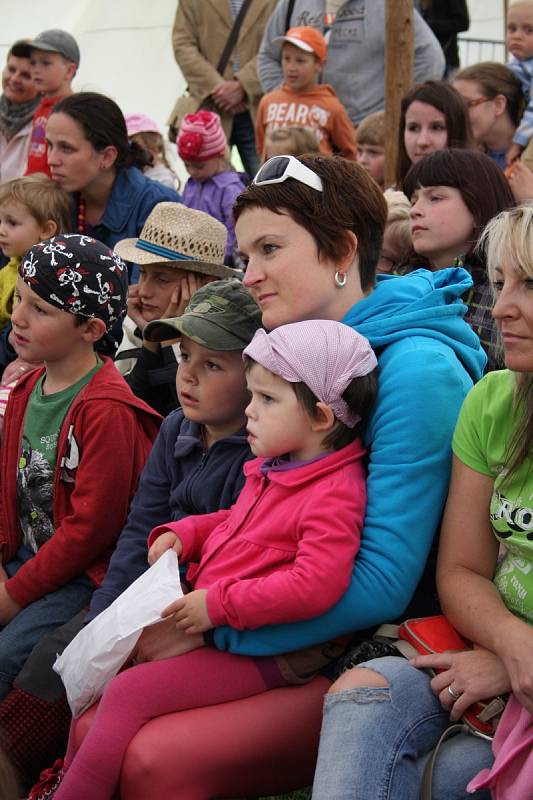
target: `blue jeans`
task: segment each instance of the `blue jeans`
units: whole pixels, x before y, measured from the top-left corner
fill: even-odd
[[[255,132],[250,113],[247,111],[234,115],[233,125],[230,140],[230,145],[236,145],[245,170],[251,179],[255,176],[259,168],[259,159],[256,149]]]
[[[87,605],[95,587],[91,580],[85,575],[81,575],[59,589],[31,603],[20,611],[0,632],[0,703],[12,689],[12,684],[34,647],[43,637],[69,620]],[[35,555],[25,547],[20,547],[15,557],[3,567],[10,578]]]
[[[413,667],[403,658],[389,657],[369,661],[360,666],[376,671],[387,680],[390,688],[360,687],[326,695],[319,751],[313,790],[313,800],[418,800],[424,767],[441,734],[449,724],[449,717],[431,691],[429,675]],[[491,794],[483,792],[468,796],[465,785],[477,772],[493,762],[490,742],[468,734],[460,734],[444,742],[437,758],[433,781],[433,800],[456,800],[473,797],[477,800],[489,800]]]

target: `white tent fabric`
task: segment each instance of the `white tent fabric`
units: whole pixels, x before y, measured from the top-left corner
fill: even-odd
[[[59,27],[70,31],[78,40],[82,57],[79,71],[74,83],[75,90],[95,90],[108,94],[117,101],[125,113],[146,112],[163,126],[177,97],[184,89],[184,80],[174,59],[171,41],[171,31],[178,0],[68,0],[0,0],[1,37],[0,48],[0,63],[4,62],[5,54],[10,44],[18,38],[31,37],[48,28]],[[480,38],[503,39],[503,0],[468,0],[472,22],[468,36]]]
[[[184,80],[173,56],[171,34],[177,2],[173,0],[117,0],[110,2],[104,0],[37,0],[0,0],[1,37],[0,48],[0,64],[4,65],[7,49],[18,38],[30,38],[49,28],[62,28],[73,34],[79,45],[81,53],[80,67],[72,86],[77,91],[88,90],[101,92],[113,98],[125,113],[143,112],[155,119],[166,134],[166,122],[176,98],[184,90]]]
[[[125,113],[143,112],[154,118],[166,134],[166,121],[176,99],[185,87],[184,79],[174,59],[171,40],[171,32],[178,0],[46,0],[0,0],[1,37],[0,46],[0,64],[4,63],[7,50],[16,39],[36,36],[42,30],[57,27],[71,32],[78,41],[81,52],[80,68],[73,84],[75,90],[99,91],[114,98]],[[503,0],[469,0],[471,27],[467,35],[474,38],[503,39]],[[175,148],[171,147],[171,155],[175,155]],[[180,174],[185,178],[183,169],[179,169]]]

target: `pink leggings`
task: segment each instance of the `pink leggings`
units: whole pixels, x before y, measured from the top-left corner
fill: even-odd
[[[144,800],[151,797],[160,797],[166,800],[211,800],[215,798],[255,797],[277,794],[310,785],[313,779],[321,725],[323,697],[331,684],[326,678],[319,676],[306,685],[274,689],[248,698],[203,708],[168,714],[148,722],[132,740],[125,755],[120,782],[120,800]],[[98,709],[94,706],[79,719],[75,730],[77,743],[82,742]]]
[[[278,685],[286,685],[278,671],[270,669],[267,681],[254,659],[219,651],[209,647],[196,650],[181,656],[139,665],[122,672],[109,684],[102,698],[90,729],[73,760],[72,755],[75,746],[72,731],[66,761],[67,773],[55,796],[55,800],[110,800],[118,786],[124,755],[132,739],[144,725],[154,718],[173,712],[221,703],[264,692],[269,687],[277,674]],[[263,659],[265,669],[272,663],[270,659]]]

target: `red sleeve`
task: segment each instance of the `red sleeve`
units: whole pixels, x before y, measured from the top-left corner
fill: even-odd
[[[6,584],[9,594],[15,601],[24,606],[61,587],[85,571],[114,545],[126,520],[130,501],[136,489],[138,478],[149,449],[146,435],[141,429],[135,409],[119,401],[94,400],[83,404],[77,415],[73,434],[79,449],[79,464],[74,477],[75,483],[66,505],[66,512],[51,538]],[[62,479],[55,484],[54,491],[66,492]]]
[[[309,619],[322,614],[335,604],[345,592],[350,582],[355,556],[359,548],[360,534],[364,515],[366,495],[364,480],[354,480],[353,470],[343,471],[342,478],[338,473],[329,481],[325,481],[315,487],[299,523],[298,544],[295,560],[288,570],[279,570],[265,577],[242,580],[222,579],[209,588],[207,596],[208,614],[214,626],[227,625],[237,629],[254,629],[262,626]]]
[[[330,133],[331,142],[335,149],[339,151],[341,156],[351,160],[356,160],[356,146],[355,129],[347,113],[345,108],[340,101],[337,101],[332,109],[331,118],[332,123]]]
[[[158,526],[152,530],[148,538],[148,549],[159,536],[170,530],[179,538],[183,549],[179,560],[184,562],[200,560],[203,544],[215,528],[229,517],[230,509],[221,509],[217,511],[202,515],[193,515],[177,521]]]

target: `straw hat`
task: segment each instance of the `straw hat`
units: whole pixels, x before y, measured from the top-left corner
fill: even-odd
[[[241,277],[241,272],[223,265],[226,248],[227,230],[223,224],[207,213],[186,207],[182,204],[170,202],[161,202],[155,206],[147,219],[139,237],[122,240],[114,246],[114,250],[124,259],[140,265],[161,264],[222,278]]]

